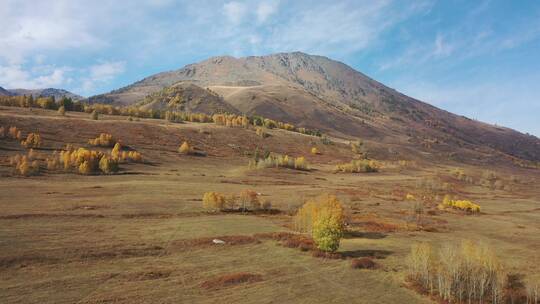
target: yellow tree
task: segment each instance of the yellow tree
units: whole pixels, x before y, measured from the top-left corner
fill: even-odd
[[[184,141],[180,147],[179,146],[178,152],[186,155],[191,154],[192,149],[191,148],[187,142],[188,141]]]

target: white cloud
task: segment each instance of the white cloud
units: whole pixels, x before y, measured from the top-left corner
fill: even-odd
[[[125,62],[121,61],[115,61],[113,62],[103,62],[92,66],[88,68],[88,76],[82,79],[82,90],[86,92],[90,91],[100,84],[106,83],[110,81],[120,74],[124,72],[125,68]]]
[[[10,65],[6,66],[0,66],[0,85],[6,88],[16,88],[35,89],[53,87],[57,87],[68,82],[70,78],[68,78],[66,74],[71,70],[66,67],[54,67],[42,66],[39,68],[33,69],[39,73],[36,73],[26,70],[20,65]]]
[[[444,40],[443,36],[439,33],[438,33],[435,39],[433,55],[436,56],[440,57],[447,56],[451,54],[453,50],[453,46]]]
[[[232,1],[232,2],[225,3],[223,6],[223,11],[225,15],[228,19],[230,21],[234,24],[238,24],[242,22],[243,19],[247,12],[247,6],[244,4],[236,1]]]
[[[256,10],[256,14],[258,22],[261,23],[265,22],[269,17],[277,12],[279,4],[279,1],[271,1],[267,2],[260,2]]]

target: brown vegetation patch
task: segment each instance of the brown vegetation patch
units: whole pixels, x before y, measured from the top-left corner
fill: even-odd
[[[228,274],[204,281],[201,285],[202,288],[209,290],[230,287],[241,284],[252,283],[259,282],[263,280],[262,275],[258,274],[254,274],[245,272],[240,272],[238,273]]]
[[[366,231],[373,232],[395,232],[399,230],[400,229],[399,225],[391,223],[382,222],[370,221],[365,221],[367,222],[355,223],[358,225],[363,227]]]
[[[361,258],[353,259],[351,261],[351,267],[354,269],[372,269],[376,268],[377,265],[371,258],[365,257]]]
[[[19,268],[25,267],[32,264],[46,264],[57,263],[61,259],[42,255],[20,255],[22,256],[8,257],[0,257],[0,269],[2,268],[21,267]]]
[[[163,247],[157,246],[146,246],[148,247],[134,248],[121,248],[103,251],[99,251],[92,249],[78,256],[82,259],[102,259],[125,258],[137,257],[156,256],[160,255],[165,252]]]
[[[341,253],[337,252],[328,252],[322,251],[317,249],[312,252],[312,256],[314,257],[326,259],[343,259],[344,257]]]
[[[64,217],[85,218],[103,218],[106,216],[99,214],[50,214],[40,213],[36,213],[34,214],[18,214],[6,215],[0,216],[0,220],[21,219],[47,218],[60,218]]]

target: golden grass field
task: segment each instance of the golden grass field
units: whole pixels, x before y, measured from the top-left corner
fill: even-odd
[[[0,139],[0,303],[431,303],[430,299],[409,288],[405,280],[406,258],[414,241],[427,241],[437,244],[460,241],[466,239],[485,242],[494,248],[509,272],[540,278],[540,173],[536,169],[460,166],[476,174],[488,169],[496,172],[508,187],[496,190],[453,179],[450,172],[458,163],[418,161],[411,167],[399,167],[394,160],[382,159],[383,167],[378,173],[333,173],[333,165],[350,161],[353,156],[344,140],[334,139],[333,145],[323,145],[318,138],[280,130],[271,130],[268,138],[260,138],[254,131],[199,123],[177,124],[159,120],[128,121],[126,117],[102,115],[98,121],[90,120],[87,114],[70,112],[63,118],[54,111],[0,107],[0,126],[16,126],[24,132],[40,132],[44,143],[37,153],[50,153],[68,143],[81,146],[102,132],[111,133],[125,145],[142,153],[146,164],[122,164],[119,174],[89,176],[58,172],[47,172],[31,177],[14,176],[7,157],[26,151],[16,140]],[[291,215],[305,200],[323,193],[335,194],[347,207],[350,217],[348,231],[339,248],[345,259],[325,259],[312,257],[310,253],[282,246],[276,241],[259,235],[277,232],[291,232]],[[202,208],[202,197],[205,192],[237,193],[250,188],[272,202],[276,214],[209,213]],[[437,210],[436,201],[428,199],[420,227],[413,219],[413,202],[403,199],[408,192],[417,196],[442,195],[445,191],[424,189],[417,183],[428,180],[441,180],[451,185],[449,192],[459,197],[472,200],[483,206],[480,216]],[[294,156],[306,156],[313,170],[307,171],[284,169],[248,170],[248,155],[257,147]],[[258,280],[209,288],[203,283],[238,273],[257,274]],[[373,257],[379,267],[372,270],[352,269],[348,257]],[[179,155],[176,150],[185,139],[208,156]],[[225,245],[215,245],[210,241],[215,238],[229,240]],[[321,155],[312,155],[309,151],[315,145]]]

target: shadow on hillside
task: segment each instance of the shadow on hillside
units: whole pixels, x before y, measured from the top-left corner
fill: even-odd
[[[386,237],[388,235],[380,232],[370,232],[352,231],[348,231],[344,233],[344,238],[348,239],[357,238],[376,239],[382,239]]]
[[[347,251],[339,252],[343,257],[348,258],[355,258],[368,257],[378,259],[383,259],[392,254],[394,253],[392,251],[384,250],[353,250],[351,251]]]

